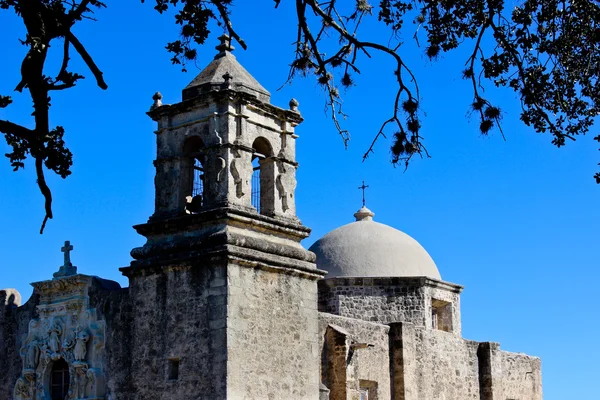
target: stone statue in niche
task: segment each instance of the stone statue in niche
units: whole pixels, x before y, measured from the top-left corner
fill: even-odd
[[[87,397],[86,390],[88,383],[89,379],[88,374],[89,369],[85,366],[81,365],[81,366],[75,368],[74,385],[72,391],[72,399],[84,399]]]
[[[28,370],[35,370],[38,365],[40,357],[40,342],[36,340],[32,340],[27,347],[22,349],[22,356],[24,357],[25,369]]]
[[[244,196],[243,185],[243,180],[240,171],[237,166],[237,162],[241,157],[239,150],[233,148],[231,149],[233,157],[234,157],[230,164],[230,171],[233,178],[236,189],[236,195],[239,199]]]
[[[282,176],[281,174],[277,176],[276,181],[276,185],[279,195],[279,197],[282,202],[282,208],[283,212],[287,211],[289,209],[288,204],[287,197],[287,193],[283,184],[282,180]]]
[[[61,348],[60,337],[62,333],[62,327],[57,323],[53,323],[49,330],[48,346],[53,356],[53,360],[55,355],[57,358]]]
[[[89,340],[89,334],[84,330],[80,328],[76,328],[75,344],[73,353],[75,361],[85,361],[87,350],[87,343]]]
[[[278,191],[279,197],[282,203],[282,209],[284,213],[289,209],[288,202],[288,194],[283,183],[284,177],[287,171],[285,164],[281,161],[277,161],[277,166],[279,173],[276,179],[276,187]]]

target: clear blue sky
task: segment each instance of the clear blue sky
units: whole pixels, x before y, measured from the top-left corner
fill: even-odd
[[[377,219],[415,237],[431,253],[444,279],[466,286],[462,296],[463,334],[468,339],[500,342],[503,349],[542,357],[545,400],[598,399],[596,384],[600,351],[596,345],[600,323],[597,317],[599,262],[600,187],[592,181],[600,156],[591,135],[558,150],[551,145],[549,136],[538,135],[518,122],[518,101],[511,91],[489,93],[503,103],[505,142],[498,133],[481,138],[477,122],[466,117],[471,96],[468,84],[459,77],[465,54],[444,57],[432,64],[413,45],[407,45],[405,55],[418,78],[422,90],[423,132],[432,159],[416,160],[406,172],[389,164],[389,143],[386,139],[377,144],[375,155],[363,164],[361,157],[381,123],[390,113],[393,93],[392,65],[379,56],[363,66],[363,74],[347,95],[345,104],[352,141],[346,151],[324,111],[322,95],[312,79],[298,80],[276,92],[286,78],[295,40],[291,2],[284,1],[278,10],[270,9],[271,2],[239,2],[233,18],[249,46],[249,51],[235,50],[239,60],[272,94],[272,103],[286,108],[291,97],[298,98],[305,121],[297,130],[299,162],[297,196],[298,215],[314,232],[304,243],[307,247],[330,230],[352,221],[352,215],[360,206],[360,193],[357,189],[363,179],[368,183],[367,200]],[[44,236],[37,233],[43,217],[43,200],[38,191],[31,162],[24,171],[13,173],[7,159],[0,161],[0,249],[2,253],[0,287],[16,287],[27,300],[31,293],[29,282],[48,279],[62,262],[61,244],[69,239],[75,247],[72,258],[81,273],[97,275],[127,284],[117,269],[130,263],[129,250],[144,243],[130,226],[145,222],[153,209],[154,124],[145,114],[157,89],[163,93],[165,103],[179,102],[182,88],[199,72],[193,65],[186,75],[170,63],[163,46],[178,33],[170,18],[157,15],[150,5],[134,2],[109,2],[109,9],[98,12],[99,23],[83,22],[76,32],[105,74],[110,90],[101,92],[83,67],[77,71],[89,77],[76,88],[53,96],[51,121],[66,128],[66,142],[74,154],[73,174],[66,180],[47,174],[53,192],[55,219],[49,222]],[[17,40],[25,35],[18,19],[0,11],[1,94],[9,94],[19,81],[19,65],[25,50]],[[0,111],[0,117],[32,126],[30,99],[25,95],[15,95],[15,105]],[[198,67],[204,67],[212,58],[219,29],[200,52]],[[377,27],[367,25],[369,35],[378,36]],[[1,154],[9,150],[1,141]],[[75,55],[73,65],[82,65]]]

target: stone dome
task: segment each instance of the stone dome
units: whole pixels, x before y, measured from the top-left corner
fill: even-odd
[[[357,221],[338,228],[327,234],[312,245],[309,250],[316,254],[317,268],[328,271],[326,278],[335,277],[406,277],[423,276],[435,279],[441,280],[440,274],[433,260],[424,248],[414,239],[408,235],[390,226],[373,221],[374,214],[364,206],[354,215]]]

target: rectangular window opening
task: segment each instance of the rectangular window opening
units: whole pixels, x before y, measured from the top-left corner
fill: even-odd
[[[452,307],[452,303],[445,301],[437,299],[432,299],[432,303],[431,314],[432,321],[431,325],[433,330],[441,330],[447,332],[453,332],[453,324]]]
[[[172,381],[177,380],[178,380],[179,376],[179,372],[180,360],[178,359],[169,359],[168,362],[168,379]]]
[[[377,400],[377,389],[378,385],[376,381],[363,380],[359,380],[359,386],[360,400]]]

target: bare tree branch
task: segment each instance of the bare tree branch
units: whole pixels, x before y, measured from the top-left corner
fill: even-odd
[[[87,51],[78,39],[70,32],[68,32],[65,37],[72,44],[75,49],[80,55],[96,79],[98,86],[104,90],[108,88],[108,87],[103,78],[103,74],[97,66]]]

